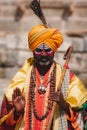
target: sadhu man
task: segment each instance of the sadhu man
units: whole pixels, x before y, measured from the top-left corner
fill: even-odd
[[[39,25],[34,27],[30,30],[30,31],[28,35],[28,43],[29,47],[33,53],[33,58],[28,59],[23,66],[17,73],[11,82],[5,94],[2,102],[1,113],[0,126],[0,130],[47,130],[47,127],[49,123],[51,111],[52,111],[52,107],[53,101],[57,101],[57,105],[55,110],[53,119],[51,127],[52,130],[83,130],[83,129],[87,130],[86,122],[87,120],[86,112],[87,108],[87,91],[80,80],[77,78],[75,74],[68,69],[64,79],[64,82],[61,90],[57,91],[58,84],[60,80],[60,78],[62,71],[62,66],[54,61],[54,55],[58,48],[59,48],[63,41],[63,37],[61,33],[61,32],[56,29],[51,28],[47,28],[43,25]]]

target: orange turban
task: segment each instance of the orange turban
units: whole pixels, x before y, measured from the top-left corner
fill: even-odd
[[[63,37],[61,33],[61,32],[56,29],[51,28],[47,28],[43,25],[39,25],[34,27],[33,27],[29,33],[28,34],[28,44],[29,48],[33,51],[40,45],[43,43],[44,43],[50,47],[55,53],[58,47],[59,49],[59,47],[62,43],[63,41]]]

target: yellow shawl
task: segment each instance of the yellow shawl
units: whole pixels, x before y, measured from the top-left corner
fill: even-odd
[[[32,67],[34,60],[35,59],[31,58],[27,60],[21,69],[20,69],[12,80],[5,94],[6,97],[8,101],[12,101],[12,95],[13,91],[16,87],[20,88],[21,92],[25,95],[27,94],[27,89],[29,89],[28,85],[29,86],[30,75],[32,68]],[[71,83],[69,85],[69,89],[68,89],[66,101],[72,106],[70,107],[79,108],[81,107],[83,103],[87,101],[87,91],[86,89],[80,80],[79,80],[75,75],[72,79]],[[57,91],[57,87],[60,79],[61,73],[61,68],[59,64],[55,65],[57,66],[56,73],[56,80],[57,78],[56,85],[56,89]],[[58,118],[56,119],[57,118],[53,118],[55,119],[54,123],[55,122],[53,129],[54,130],[57,128],[58,128]],[[1,124],[9,117],[9,113],[8,115],[6,115],[2,118],[0,120],[0,124]],[[56,115],[54,116],[58,115],[58,107],[57,109],[56,107],[57,111],[56,110],[54,115]],[[19,128],[17,128],[17,124],[15,130],[19,130]]]

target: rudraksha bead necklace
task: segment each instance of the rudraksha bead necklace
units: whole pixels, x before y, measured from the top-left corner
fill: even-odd
[[[44,95],[47,90],[47,88],[49,81],[49,74],[50,70],[48,70],[46,74],[43,76],[40,75],[37,68],[35,67],[34,71],[35,69],[36,78],[35,75],[33,75],[34,81],[37,82],[38,82],[38,88],[37,89],[39,94]],[[37,81],[35,81],[35,80],[36,80]]]
[[[36,79],[35,75],[34,66],[31,73],[30,84],[30,89],[29,93],[30,97],[30,106],[29,104],[30,110],[29,108],[30,111],[28,112],[31,113],[33,107],[33,111],[34,115],[36,118],[37,119],[41,121],[43,120],[48,116],[49,112],[52,108],[52,101],[48,100],[48,105],[46,110],[44,114],[41,116],[38,114],[35,106],[35,86],[36,88],[35,79]],[[49,97],[50,99],[51,93],[53,93],[55,91],[56,77],[56,66],[54,62],[54,67],[51,73],[50,78],[50,91],[49,94],[50,92]],[[32,118],[30,114],[29,114],[30,117],[29,118],[31,123],[31,118]]]

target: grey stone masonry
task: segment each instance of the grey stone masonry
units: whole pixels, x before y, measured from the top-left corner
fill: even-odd
[[[10,83],[10,80],[6,79],[0,79],[0,106],[1,106],[2,100],[5,92],[7,88]],[[1,107],[0,108],[1,111]]]

